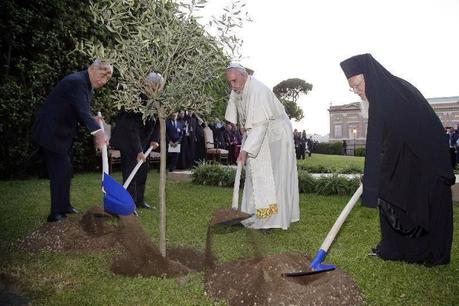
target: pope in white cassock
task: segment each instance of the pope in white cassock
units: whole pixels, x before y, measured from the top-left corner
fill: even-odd
[[[235,125],[239,119],[240,126],[245,129],[245,137],[237,160],[246,165],[246,177],[241,207],[242,211],[254,215],[242,222],[245,227],[256,229],[281,228],[285,230],[289,228],[290,223],[298,221],[300,216],[299,205],[298,179],[292,128],[290,121],[283,106],[270,89],[252,76],[239,64],[230,64],[226,70],[225,76],[230,85],[232,90],[224,118]]]

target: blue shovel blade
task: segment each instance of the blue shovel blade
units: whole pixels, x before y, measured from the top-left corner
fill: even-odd
[[[319,250],[314,258],[311,262],[309,269],[309,270],[306,271],[294,272],[283,273],[282,276],[293,277],[303,276],[317,274],[326,272],[331,271],[336,269],[336,265],[330,265],[322,264],[322,262],[325,258],[327,254],[326,250],[320,249]]]
[[[124,187],[117,182],[110,176],[104,172],[104,179],[102,183],[103,187],[105,191],[104,200],[104,209],[109,212],[115,214],[124,216],[129,215],[133,213],[135,209],[135,205],[133,200],[131,196]]]

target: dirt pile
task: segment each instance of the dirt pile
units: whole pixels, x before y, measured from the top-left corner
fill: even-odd
[[[246,230],[246,238],[250,245],[250,250],[246,250],[246,255],[253,258],[234,261],[218,265],[213,261],[212,248],[213,241],[218,238],[218,234],[226,231],[221,229],[229,226],[222,225],[213,226],[209,225],[206,242],[206,258],[205,289],[208,295],[214,298],[227,300],[230,305],[360,305],[364,303],[359,291],[352,279],[339,269],[324,273],[298,277],[283,277],[281,273],[303,271],[309,267],[311,258],[299,253],[284,253],[266,257],[256,237],[255,230]]]
[[[194,249],[183,247],[170,248],[167,252],[168,258],[163,258],[157,246],[153,242],[135,216],[116,217],[104,212],[102,208],[96,206],[91,208],[80,218],[74,215],[62,222],[54,223],[47,223],[18,242],[18,247],[26,252],[33,253],[46,250],[73,253],[86,253],[113,250],[115,255],[112,262],[111,269],[114,273],[129,276],[141,275],[146,276],[169,277],[182,276],[192,271],[204,271],[205,259],[204,253]]]
[[[242,260],[222,264],[205,273],[205,290],[211,297],[228,300],[230,305],[359,305],[363,304],[363,300],[358,289],[350,277],[339,269],[329,272],[307,276],[297,277],[282,277],[281,273],[303,270],[309,266],[310,260],[301,254],[284,253],[258,259]]]
[[[177,277],[178,282],[186,282],[186,275],[194,271],[205,271],[204,276],[206,293],[213,298],[227,300],[230,305],[361,305],[363,301],[359,291],[350,277],[340,270],[308,276],[289,278],[282,277],[281,273],[304,270],[310,263],[310,259],[301,254],[286,253],[269,256],[264,256],[256,237],[255,231],[236,226],[221,225],[213,226],[223,220],[234,219],[236,211],[226,210],[218,210],[209,223],[205,253],[198,250],[184,247],[172,248],[167,251],[168,257],[163,259],[157,246],[151,239],[135,216],[117,217],[104,213],[100,207],[92,207],[82,217],[72,216],[63,222],[55,223],[47,223],[17,243],[20,249],[33,253],[45,250],[74,253],[97,252],[113,250],[111,270],[117,274],[131,276]],[[243,255],[248,258],[220,264],[216,262],[212,249],[213,240],[229,231],[244,230],[250,246]]]

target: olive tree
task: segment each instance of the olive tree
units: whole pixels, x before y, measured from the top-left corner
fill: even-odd
[[[144,0],[99,0],[91,5],[91,10],[95,23],[103,25],[112,33],[115,43],[107,46],[95,40],[81,42],[78,49],[91,56],[100,58],[114,64],[118,79],[117,90],[113,91],[112,98],[119,108],[142,113],[145,119],[155,115],[160,123],[161,151],[159,197],[160,215],[160,236],[159,243],[161,255],[166,256],[166,196],[165,192],[166,172],[166,154],[167,150],[165,121],[169,115],[180,109],[192,110],[201,114],[209,113],[217,99],[225,99],[212,94],[212,86],[219,83],[229,59],[222,47],[222,39],[227,35],[223,33],[219,36],[211,36],[196,19],[196,11],[203,8],[206,2],[202,0],[198,1]],[[151,70],[161,74],[166,82],[162,91],[151,92],[144,80]],[[226,18],[226,27],[231,28],[235,26]],[[147,97],[142,99],[140,93]]]

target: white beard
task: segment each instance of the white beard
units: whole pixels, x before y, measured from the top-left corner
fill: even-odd
[[[361,114],[364,119],[368,119],[369,115],[369,105],[368,101],[361,99],[360,103],[361,113]]]

